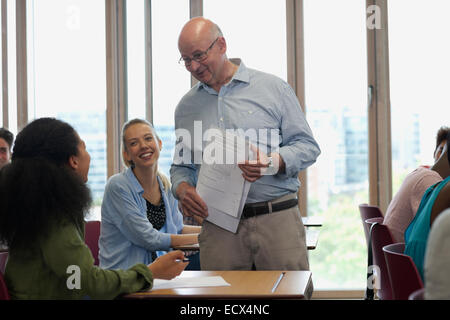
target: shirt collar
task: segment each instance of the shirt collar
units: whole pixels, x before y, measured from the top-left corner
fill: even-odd
[[[248,83],[250,79],[248,70],[247,68],[240,58],[230,58],[229,60],[234,64],[239,66],[238,69],[233,76],[230,82],[237,81]],[[198,85],[198,90],[203,89],[207,90],[211,88],[206,84],[202,82],[200,82],[196,85]]]
[[[140,194],[144,192],[144,190],[137,179],[131,167],[128,167],[125,172],[126,177],[130,180],[132,187],[136,193]],[[160,179],[159,175],[157,175],[157,180],[161,191],[165,191],[164,187],[161,180]]]
[[[131,167],[128,167],[125,172],[125,175],[129,180],[134,191],[139,194],[144,192],[143,188],[142,187],[136,177]]]

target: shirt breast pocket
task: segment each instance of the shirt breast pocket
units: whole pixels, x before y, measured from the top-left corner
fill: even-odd
[[[242,108],[237,111],[236,123],[240,129],[246,130],[253,129],[258,131],[260,129],[275,129],[279,128],[279,124],[275,116],[271,114],[268,110],[251,106],[250,107]]]

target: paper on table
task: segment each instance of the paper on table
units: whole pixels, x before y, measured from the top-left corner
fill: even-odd
[[[248,144],[244,138],[228,132],[224,134],[218,129],[213,141],[207,149],[215,151],[215,158],[209,157],[207,153],[201,166],[196,189],[198,193],[206,203],[208,207],[208,215],[207,220],[231,232],[236,232],[247,196],[251,184],[243,178],[241,169],[238,167],[237,163],[249,158],[246,152],[249,152]],[[225,155],[225,162],[222,156]],[[216,161],[222,159],[221,162]]]
[[[232,286],[224,280],[221,276],[205,276],[203,277],[177,277],[171,280],[154,279],[153,286],[151,290],[164,289],[184,288],[195,287],[209,287],[228,286]]]

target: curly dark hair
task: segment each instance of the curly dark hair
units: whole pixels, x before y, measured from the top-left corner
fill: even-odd
[[[436,142],[435,151],[441,143],[446,140],[447,137],[450,132],[450,127],[442,126],[438,131],[436,137]]]
[[[51,223],[63,221],[70,221],[81,227],[85,216],[92,202],[90,191],[82,178],[67,165],[70,156],[78,154],[79,137],[75,130],[68,123],[52,118],[41,118],[30,123],[18,134],[15,143],[11,163],[6,165],[0,172],[0,201],[1,205],[0,218],[0,240],[7,244],[10,248],[24,246],[38,239],[38,235],[45,235]]]

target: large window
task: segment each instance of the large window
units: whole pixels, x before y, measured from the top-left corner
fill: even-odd
[[[29,121],[41,117],[54,117],[67,121],[77,130],[81,138],[85,140],[87,149],[91,156],[91,163],[88,180],[95,204],[91,218],[99,219],[99,206],[102,200],[104,187],[106,180],[106,109],[105,14],[105,2],[101,0],[48,0],[46,1],[30,1],[27,10],[27,20],[29,100]]]
[[[17,133],[17,94],[16,89],[17,85],[16,80],[16,12],[16,4],[15,0],[7,0],[7,37],[8,73],[8,114],[9,130],[16,135]]]
[[[367,75],[365,9],[364,1],[304,0],[305,91],[307,119],[322,150],[317,162],[308,169],[308,215],[318,215],[324,217],[324,225],[321,230],[318,248],[310,253],[310,263],[315,289],[361,289],[365,287],[366,263],[366,245],[358,209],[358,205],[368,201],[368,178],[367,91]]]
[[[436,134],[440,126],[450,126],[450,108],[448,100],[448,94],[450,67],[450,44],[446,39],[449,33],[448,14],[450,10],[450,2],[446,0],[433,0],[425,2],[416,0],[388,1],[389,23],[389,47],[391,103],[392,143],[392,160],[393,194],[397,191],[406,175],[420,165],[434,165],[433,156]]]
[[[285,80],[287,79],[286,45],[286,1],[257,0],[229,0],[225,1],[209,0],[204,0],[204,17],[208,18],[218,24],[222,31],[227,42],[227,54],[228,58],[241,58],[244,63],[247,67],[274,74]]]
[[[181,65],[177,63],[180,57],[178,49],[178,37],[184,24],[189,20],[189,1],[176,1],[176,10],[174,10],[174,3],[170,1],[153,1],[152,4],[152,54],[153,62],[152,66],[153,74],[153,123],[157,132],[163,143],[159,161],[159,169],[168,176],[172,161],[175,143],[174,122],[174,114],[176,106],[185,93],[190,89],[190,73]]]
[[[144,0],[130,0],[126,2],[126,40],[127,44],[126,48],[127,64],[128,77],[127,78],[127,93],[128,119],[138,118],[145,119],[146,114],[145,110],[146,96],[145,87],[146,89],[145,76],[145,19]]]

